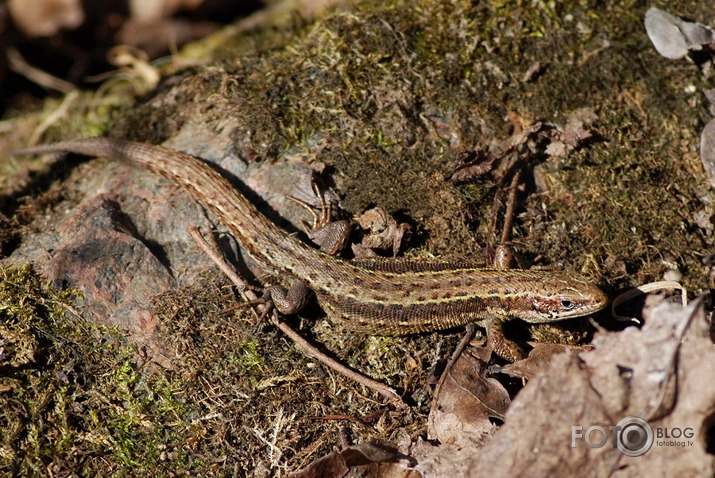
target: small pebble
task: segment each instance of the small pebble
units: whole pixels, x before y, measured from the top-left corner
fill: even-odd
[[[679,282],[682,280],[683,276],[682,272],[679,270],[669,270],[664,273],[663,278],[666,281],[672,281]]]

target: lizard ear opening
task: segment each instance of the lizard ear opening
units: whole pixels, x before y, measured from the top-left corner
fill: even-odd
[[[535,322],[546,322],[552,320],[558,316],[560,311],[559,304],[554,301],[547,300],[533,299],[532,304],[533,310],[536,311],[539,316],[538,320],[535,320]]]

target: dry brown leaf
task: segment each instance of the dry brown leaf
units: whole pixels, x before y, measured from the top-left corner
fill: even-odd
[[[702,132],[700,150],[701,159],[704,169],[710,180],[711,187],[715,189],[715,119],[708,122]]]
[[[196,8],[205,0],[129,0],[129,8],[131,16],[134,21],[147,25],[158,21],[162,18],[166,17],[175,13],[181,9],[191,10]]]
[[[510,168],[510,164],[517,159],[518,153],[520,148],[541,131],[543,123],[538,122],[515,133],[508,139],[504,143],[504,147],[489,151],[479,150],[465,153],[459,158],[460,163],[449,178],[453,182],[458,183],[463,182],[480,177],[488,173],[493,173],[498,177],[502,176]]]
[[[480,476],[485,468],[490,468],[490,477],[544,476],[714,476],[715,458],[708,450],[712,450],[710,430],[715,400],[715,383],[712,379],[712,364],[715,360],[715,352],[702,305],[695,304],[685,308],[667,302],[650,307],[645,313],[646,322],[642,329],[630,328],[620,332],[599,332],[594,340],[595,350],[578,355],[562,354],[555,356],[549,368],[529,383],[515,399],[507,414],[505,424],[469,463],[468,476]],[[574,434],[580,429],[581,434],[594,425],[607,429],[625,418],[635,416],[647,418],[655,434],[692,432],[691,439],[681,441],[681,446],[667,446],[667,440],[657,438],[651,450],[639,457],[626,456],[613,446],[613,435],[609,432],[607,446],[592,448]]]
[[[548,136],[551,141],[546,147],[545,151],[549,156],[564,157],[584,141],[591,138],[592,134],[589,128],[595,123],[598,118],[593,108],[581,108],[570,113],[567,119],[566,125],[562,127],[556,124],[554,129],[550,130],[545,130],[543,134]]]
[[[334,451],[318,459],[299,471],[287,475],[291,478],[338,478],[346,476],[349,471],[344,459],[339,452]]]
[[[548,367],[555,355],[565,352],[577,353],[587,349],[583,347],[561,344],[556,344],[533,342],[528,343],[533,347],[529,354],[526,358],[504,366],[500,368],[500,372],[505,373],[514,377],[530,380],[534,378],[536,374]]]
[[[645,14],[645,28],[650,39],[657,51],[663,56],[669,59],[679,59],[687,55],[690,50],[699,50],[715,41],[715,31],[704,25],[683,20],[655,7],[651,7]]]
[[[316,460],[300,471],[290,474],[290,478],[338,478],[347,476],[354,467],[364,467],[359,474],[364,477],[379,476],[404,477],[415,476],[407,467],[413,464],[413,460],[401,453],[395,447],[379,442],[366,441],[346,448],[340,451],[334,451]],[[405,463],[397,463],[401,461]]]
[[[453,182],[458,183],[463,182],[480,177],[492,171],[496,162],[502,159],[502,155],[488,152],[483,150],[463,152],[457,160],[458,164],[455,170],[449,178]]]
[[[589,129],[596,120],[597,116],[593,108],[582,108],[572,112],[568,117],[566,126],[543,122],[537,122],[513,134],[510,138],[503,142],[503,147],[496,147],[493,151],[480,150],[467,152],[461,155],[456,168],[449,178],[453,182],[459,183],[483,176],[489,173],[500,179],[512,166],[520,154],[525,150],[531,153],[541,153],[550,156],[563,157],[581,144],[584,140],[589,139],[592,135]]]
[[[428,437],[444,443],[462,443],[476,438],[482,441],[483,435],[493,432],[494,426],[490,420],[490,416],[502,420],[510,403],[510,398],[507,391],[498,380],[484,377],[486,364],[468,351],[462,354],[446,376],[439,391],[439,395],[434,398],[437,404],[428,418]]]
[[[61,29],[72,29],[78,27],[84,20],[84,14],[80,0],[9,0],[7,6],[9,13],[17,27],[29,38],[44,36],[50,36],[56,33]]]
[[[382,208],[376,207],[366,211],[356,219],[361,228],[367,231],[361,242],[357,247],[353,249],[356,253],[356,257],[371,257],[372,255],[368,253],[363,255],[364,249],[389,249],[392,253],[393,257],[397,255],[401,246],[402,240],[406,232],[410,231],[410,226],[405,223],[398,223],[392,216],[387,213]],[[360,256],[357,255],[358,251],[362,252]]]

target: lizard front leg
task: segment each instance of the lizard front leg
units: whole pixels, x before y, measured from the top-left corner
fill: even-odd
[[[303,224],[309,239],[323,251],[332,255],[338,255],[344,248],[348,241],[351,228],[350,220],[333,220],[333,206],[332,200],[327,200],[322,189],[315,180],[311,180],[311,186],[312,190],[319,203],[317,208],[307,202],[292,196],[287,196],[287,198],[304,207],[312,214],[313,218],[312,225]]]
[[[504,319],[499,317],[495,317],[488,320],[485,325],[487,337],[487,344],[494,352],[498,356],[512,363],[525,357],[525,353],[517,343],[505,337],[503,329],[504,323]]]
[[[498,356],[512,363],[525,357],[525,353],[517,343],[507,338],[504,334],[503,326],[507,317],[495,317],[487,320],[485,326],[487,338],[487,344],[494,352]],[[493,262],[494,268],[505,269],[512,269],[519,260],[519,259],[512,247],[507,244],[499,244],[495,249]]]

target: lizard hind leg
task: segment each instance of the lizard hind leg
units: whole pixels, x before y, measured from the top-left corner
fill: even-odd
[[[266,289],[264,297],[272,302],[278,312],[284,315],[291,315],[297,313],[307,305],[311,297],[311,290],[303,280],[293,278],[288,289],[281,285],[275,285],[271,286]]]

